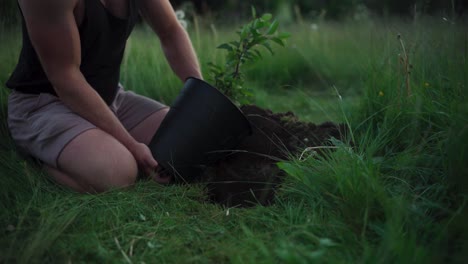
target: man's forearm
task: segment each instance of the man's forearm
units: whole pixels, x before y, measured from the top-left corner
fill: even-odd
[[[189,77],[194,77],[202,79],[202,76],[198,60],[189,37],[187,33],[181,26],[177,26],[172,32],[161,38],[161,42],[163,50],[168,61],[172,69],[179,78],[183,81]]]
[[[70,108],[70,109],[102,130],[110,134],[131,151],[137,142],[133,138],[128,132],[95,90],[91,87],[80,73],[66,74],[61,80],[55,82],[55,88],[58,95],[64,104]]]

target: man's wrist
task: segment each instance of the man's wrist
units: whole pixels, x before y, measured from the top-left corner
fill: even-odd
[[[204,80],[202,75],[200,74],[189,74],[191,75],[187,75],[184,79],[181,80],[184,82],[188,81],[187,80],[187,79],[192,78],[201,79],[199,80]]]
[[[134,138],[129,135],[129,136],[124,142],[120,142],[133,154],[134,154],[138,148],[138,145],[141,144],[134,139]]]

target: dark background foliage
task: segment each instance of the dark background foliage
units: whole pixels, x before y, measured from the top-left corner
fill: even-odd
[[[297,10],[304,16],[311,17],[321,14],[325,14],[325,18],[330,19],[338,19],[345,18],[355,13],[357,9],[364,7],[376,14],[385,15],[392,15],[409,16],[413,15],[417,12],[427,14],[432,14],[459,15],[463,14],[468,5],[468,1],[462,0],[356,0],[252,0],[248,1],[228,0],[223,1],[215,0],[171,0],[172,4],[177,7],[188,4],[192,5],[198,14],[222,14],[225,19],[226,15],[233,17],[241,17],[250,15],[250,7],[255,6],[261,12],[275,12],[282,8],[286,7]],[[9,24],[16,22],[18,17],[16,0],[0,0],[0,17],[3,22]]]
[[[268,11],[273,12],[282,6],[287,5],[298,8],[303,15],[318,13],[326,9],[327,17],[333,19],[342,18],[355,12],[356,8],[364,6],[378,14],[412,15],[415,11],[429,14],[444,13],[461,15],[468,5],[468,1],[460,0],[364,0],[254,0],[246,1],[228,0],[224,1],[212,0],[194,0],[190,1],[184,0],[172,0],[173,5],[177,6],[187,2],[192,2],[199,13],[216,12],[224,12],[242,14],[248,13],[250,6],[254,6],[261,11]]]
[[[18,13],[17,5],[17,1],[15,0],[0,0],[0,21],[7,24],[11,24],[17,21]]]

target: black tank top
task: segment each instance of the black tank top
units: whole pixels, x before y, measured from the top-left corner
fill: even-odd
[[[83,21],[79,28],[81,47],[81,64],[80,69],[87,81],[98,93],[109,106],[113,102],[118,88],[118,84],[120,76],[120,68],[127,40],[136,22],[138,14],[135,1],[129,0],[128,19],[122,19],[111,14],[103,5],[99,0],[85,0],[85,12]],[[23,40],[23,44],[18,63],[15,69],[6,84],[7,87],[25,93],[47,93],[56,94],[43,69],[29,38],[23,16],[22,20]]]

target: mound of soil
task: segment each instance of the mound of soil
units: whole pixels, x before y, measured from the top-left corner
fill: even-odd
[[[331,145],[329,139],[333,137],[338,139],[342,138],[347,129],[345,125],[328,122],[318,125],[306,122],[302,122],[291,112],[277,113],[251,105],[240,107],[251,123],[253,131],[252,135],[246,138],[237,149],[239,150],[234,152],[216,164],[208,168],[201,179],[207,183],[208,192],[212,201],[227,206],[251,206],[257,204],[269,205],[274,199],[275,190],[283,180],[284,174],[275,164],[280,161],[286,160],[292,156],[298,157],[307,147]]]

